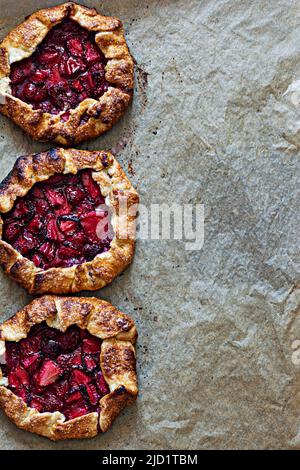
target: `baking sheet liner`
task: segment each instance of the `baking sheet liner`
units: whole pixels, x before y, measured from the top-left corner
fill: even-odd
[[[203,203],[205,210],[205,238],[202,250],[188,252],[181,240],[139,240],[133,265],[109,286],[96,294],[132,315],[139,329],[138,356],[140,395],[137,404],[125,410],[108,433],[91,440],[55,443],[17,429],[1,412],[0,419],[0,448],[5,449],[176,449],[281,448],[300,447],[300,346],[300,334],[299,233],[300,59],[300,3],[290,0],[266,2],[257,0],[238,2],[232,0],[96,1],[80,2],[95,7],[104,14],[121,17],[125,25],[128,43],[136,62],[136,90],[133,104],[121,121],[106,135],[81,146],[87,149],[114,149],[120,162],[141,194],[143,204],[160,203]],[[6,175],[19,155],[47,149],[49,145],[34,142],[5,117],[0,117],[0,178]],[[60,2],[24,0],[20,2],[1,0],[0,33],[2,37],[28,14],[41,7],[51,6]],[[0,272],[1,322],[13,314],[31,299],[23,290]]]

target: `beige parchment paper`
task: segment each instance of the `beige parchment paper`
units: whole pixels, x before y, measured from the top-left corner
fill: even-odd
[[[160,203],[203,203],[205,210],[205,237],[203,249],[189,252],[181,240],[139,240],[133,265],[108,287],[96,294],[132,315],[139,327],[138,358],[140,394],[136,405],[126,409],[109,432],[92,440],[55,443],[17,429],[4,415],[0,414],[0,448],[5,449],[169,449],[287,448],[300,446],[300,370],[299,359],[300,319],[299,265],[300,87],[300,5],[297,0],[243,0],[144,0],[82,1],[106,14],[120,17],[125,25],[128,43],[136,62],[136,88],[133,104],[124,117],[108,134],[80,147],[90,149],[114,149],[121,163],[140,193],[143,204]],[[6,176],[17,156],[49,148],[47,144],[35,143],[10,121],[0,117],[0,178]],[[35,9],[59,3],[54,0],[0,0],[0,37]],[[0,273],[1,322],[31,300],[25,291]]]

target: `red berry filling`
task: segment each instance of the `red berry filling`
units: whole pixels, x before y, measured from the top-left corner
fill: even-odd
[[[23,339],[18,343],[14,342],[6,342],[6,364],[1,366],[4,373],[8,378],[9,387],[13,392],[24,400],[28,406],[36,409],[40,412],[50,412],[59,411],[65,415],[67,419],[72,419],[91,412],[99,412],[99,399],[110,391],[100,369],[100,360],[101,340],[76,326],[69,327],[65,333],[49,327],[44,322],[33,327],[30,331],[27,338]]]
[[[12,64],[10,75],[12,94],[23,101],[42,111],[54,114],[74,108],[82,101],[87,98],[93,98],[98,99],[108,89],[108,84],[105,78],[105,58],[95,42],[95,34],[89,32],[72,20],[65,20],[50,31],[31,57]],[[64,120],[69,119],[69,113],[64,113]]]
[[[112,237],[110,229],[110,219],[108,210],[98,184],[93,180],[91,170],[82,170],[75,175],[69,174],[65,175],[57,174],[43,182],[35,184],[25,197],[18,198],[12,210],[3,216],[3,240],[9,243],[24,256],[30,259],[38,268],[47,269],[53,267],[68,267],[92,260],[96,255],[109,250]]]

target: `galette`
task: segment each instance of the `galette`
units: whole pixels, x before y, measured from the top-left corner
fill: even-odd
[[[136,328],[131,318],[108,303],[97,298],[42,296],[29,304],[0,326],[0,407],[19,428],[56,440],[94,437],[99,433],[107,431],[116,417],[124,407],[134,401],[138,393],[134,344],[137,336]]]
[[[94,10],[71,2],[50,8],[39,10],[10,32],[0,44],[0,111],[10,118],[36,140],[56,142],[63,145],[71,146],[85,140],[98,136],[109,129],[123,114],[132,98],[133,88],[133,61],[125,41],[123,27],[119,19],[100,15]]]
[[[19,158],[9,174],[0,185],[0,264],[7,274],[31,293],[51,293],[60,294],[99,289],[112,281],[131,262],[134,252],[138,195],[113,155],[103,151],[87,151],[57,148],[43,153],[31,154]]]

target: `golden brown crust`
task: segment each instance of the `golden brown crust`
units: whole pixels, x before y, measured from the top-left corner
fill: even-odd
[[[109,250],[96,256],[92,261],[66,268],[51,268],[45,271],[37,267],[28,259],[24,257],[9,244],[1,239],[2,235],[0,230],[0,264],[7,274],[31,293],[53,293],[58,294],[78,292],[82,290],[97,290],[109,283],[131,262],[134,253],[135,235],[135,220],[138,201],[138,195],[118,163],[110,153],[101,151],[92,152],[79,150],[62,149],[52,149],[47,152],[20,157],[16,162],[11,172],[0,184],[0,214],[11,210],[17,197],[24,196],[36,182],[45,180],[55,173],[75,173],[84,168],[93,168],[93,179],[100,185],[102,193],[111,208],[111,222],[115,233]],[[127,206],[127,211],[123,211],[123,200]],[[0,216],[0,229],[3,223]]]
[[[0,44],[0,111],[21,127],[35,140],[51,141],[64,145],[72,145],[97,136],[110,129],[117,120],[122,116],[132,97],[133,89],[133,61],[126,44],[122,23],[116,18],[102,16],[94,9],[90,9],[72,2],[69,2],[52,8],[39,10],[27,18],[24,22],[13,29]],[[105,78],[111,85],[106,92],[98,100],[92,99],[86,99],[70,112],[70,118],[65,122],[61,120],[61,114],[53,115],[34,109],[29,105],[11,94],[9,77],[11,64],[31,55],[42,41],[51,28],[67,17],[71,18],[85,28],[96,33],[95,41],[107,60],[105,71]],[[91,116],[87,121],[83,118]]]
[[[34,324],[46,321],[49,326],[64,331],[71,325],[75,324],[103,340],[101,347],[100,362],[101,368],[110,390],[109,394],[100,399],[100,415],[95,412],[65,422],[65,416],[59,412],[51,412],[40,413],[36,410],[27,406],[24,401],[7,388],[7,384],[0,368],[0,407],[15,424],[22,429],[45,436],[53,440],[94,437],[99,432],[107,431],[116,417],[125,406],[135,400],[138,393],[134,344],[137,336],[137,330],[131,318],[105,301],[96,298],[62,297],[48,295],[34,300],[29,304],[0,326],[0,357],[5,351],[5,341],[17,341],[26,337],[30,329]]]

